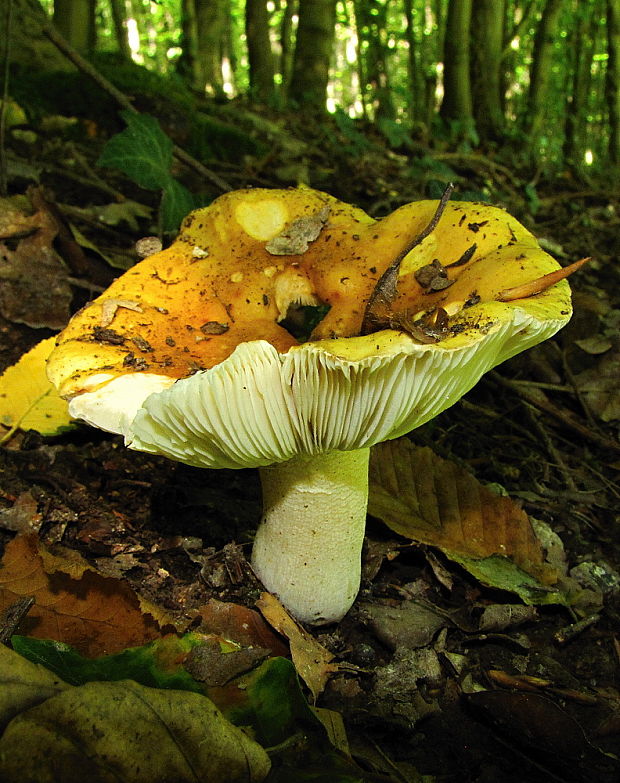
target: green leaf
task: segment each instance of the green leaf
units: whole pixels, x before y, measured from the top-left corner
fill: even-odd
[[[156,119],[148,115],[125,111],[120,114],[127,124],[127,129],[109,139],[99,159],[98,164],[120,170],[142,187],[153,190],[167,188],[172,178],[170,172],[172,157],[173,143],[161,129]]]
[[[204,636],[197,634],[187,634],[183,637],[167,636],[141,647],[129,648],[119,653],[94,659],[84,658],[69,645],[59,642],[15,635],[11,640],[14,649],[30,661],[42,665],[71,685],[81,685],[91,681],[113,681],[131,679],[145,686],[200,692],[204,692],[203,686],[192,678],[182,667],[182,660],[192,648],[202,643]]]
[[[193,194],[181,184],[171,177],[163,188],[163,192],[160,210],[163,232],[176,232],[185,216],[191,211],[201,205],[201,199]]]

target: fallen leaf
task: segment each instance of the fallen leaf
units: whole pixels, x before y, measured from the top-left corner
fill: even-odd
[[[0,644],[0,733],[4,730],[12,718],[24,711],[71,687],[43,666],[31,662],[6,646]]]
[[[334,655],[325,648],[312,636],[307,632],[289,615],[275,596],[267,592],[263,592],[256,604],[265,618],[275,629],[286,637],[289,641],[293,663],[297,672],[309,688],[315,701],[323,690],[330,676],[336,672],[346,670],[356,670],[356,668],[346,663],[337,663],[333,662]]]
[[[38,531],[42,521],[42,516],[38,511],[38,503],[33,497],[29,490],[21,493],[16,499],[13,506],[7,509],[0,510],[0,527],[7,530],[24,533]]]
[[[373,603],[361,603],[360,607],[364,612],[366,621],[377,637],[382,642],[391,650],[395,650],[401,647],[409,649],[416,649],[430,644],[440,629],[450,625],[450,621],[429,606],[425,606],[415,601],[405,601],[395,606],[391,606]]]
[[[267,242],[265,246],[266,251],[273,255],[296,255],[305,253],[311,242],[317,239],[328,219],[330,209],[327,205],[316,213],[293,220],[281,233]]]
[[[195,693],[152,689],[128,680],[115,683],[94,682],[67,690],[18,715],[9,724],[0,740],[0,776],[5,783],[21,783],[25,780],[87,780],[93,783],[149,783],[166,780],[182,783],[223,783],[258,783],[264,779],[270,769],[270,761],[265,751],[241,730],[229,723],[207,697]]]
[[[428,448],[419,448],[406,438],[380,444],[371,450],[369,513],[385,522],[392,530],[415,541],[437,547],[448,557],[462,565],[485,584],[515,592],[528,603],[564,602],[562,596],[552,589],[559,577],[557,570],[545,560],[545,553],[525,512],[509,498],[494,494],[479,483],[474,476],[450,461],[441,459]]]
[[[247,607],[232,603],[212,599],[198,609],[196,615],[200,617],[201,622],[198,628],[202,633],[217,634],[239,645],[246,647],[259,647],[268,648],[274,656],[287,656],[289,651],[285,643],[272,631],[259,613]]]
[[[131,646],[138,646],[160,636],[168,621],[164,614],[138,597],[126,582],[102,576],[84,561],[77,553],[67,551],[57,555],[47,551],[34,534],[17,536],[6,546],[0,569],[0,611],[22,596],[34,596],[36,603],[20,627],[21,634],[72,644],[82,655],[94,657],[119,651]]]
[[[6,369],[0,377],[0,423],[12,430],[19,428],[23,430],[33,429],[45,436],[55,435],[75,425],[68,412],[68,403],[59,396],[55,388],[47,378],[45,371],[46,360],[54,347],[55,337],[50,337],[40,342],[20,358],[16,364]]]
[[[69,320],[72,294],[67,278],[68,271],[53,247],[57,234],[56,221],[44,208],[34,212],[29,203],[21,199],[0,199],[0,314],[9,321],[25,324],[34,328],[62,329]]]
[[[591,410],[604,422],[620,420],[620,386],[619,382],[620,374],[620,350],[616,349],[606,353],[593,367],[578,374],[575,379],[576,385]]]

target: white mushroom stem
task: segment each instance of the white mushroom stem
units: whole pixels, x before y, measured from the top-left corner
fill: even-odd
[[[263,491],[264,515],[255,537],[252,558],[254,571],[268,590],[276,594],[287,609],[301,621],[318,625],[339,621],[350,608],[359,590],[361,569],[361,552],[364,535],[368,495],[368,470],[369,448],[346,452],[334,451],[312,456],[300,456],[283,463],[260,469]]]

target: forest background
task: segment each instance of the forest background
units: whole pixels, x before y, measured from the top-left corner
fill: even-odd
[[[507,164],[545,173],[568,171],[580,178],[609,174],[609,166],[620,165],[620,0],[289,0],[55,0],[45,0],[44,7],[52,14],[55,27],[78,52],[121,69],[132,62],[171,79],[170,94],[189,90],[218,104],[230,101],[263,106],[273,117],[302,114],[315,120],[328,114],[353,143],[356,129],[377,132],[390,148],[412,153],[426,147],[442,150],[479,150],[496,155],[500,148]],[[46,58],[45,47],[30,31],[8,56],[13,63],[54,70],[57,58]],[[28,28],[20,22],[22,2],[14,1],[13,27]],[[311,123],[306,132],[317,134]],[[305,179],[298,170],[293,179]]]

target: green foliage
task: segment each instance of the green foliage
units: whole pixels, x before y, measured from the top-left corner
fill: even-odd
[[[139,185],[147,189],[162,191],[160,214],[162,227],[165,232],[175,231],[186,214],[192,209],[201,205],[201,200],[195,197],[182,185],[173,178],[171,171],[173,156],[173,143],[161,129],[156,119],[150,116],[127,111],[120,113],[127,124],[127,129],[112,137],[106,145],[98,161],[99,165],[118,169]]]
[[[372,146],[371,142],[357,129],[355,121],[350,118],[340,107],[332,115],[335,124],[344,142],[343,151],[347,154],[353,157],[360,157],[365,151],[369,150]],[[336,143],[336,139],[332,137],[332,141]]]

